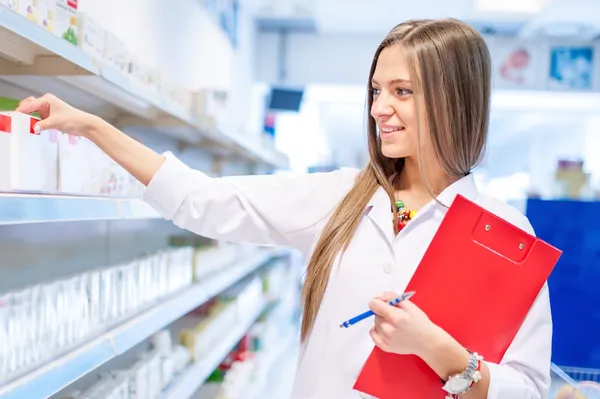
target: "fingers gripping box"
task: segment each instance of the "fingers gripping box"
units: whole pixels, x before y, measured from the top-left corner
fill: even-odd
[[[53,193],[57,191],[58,153],[58,132],[54,130],[43,131],[39,134],[34,134],[33,127],[38,119],[25,114],[14,112],[0,112],[0,161],[1,165],[0,172],[0,191],[19,191]]]

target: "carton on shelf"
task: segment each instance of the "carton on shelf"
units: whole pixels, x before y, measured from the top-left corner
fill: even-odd
[[[107,32],[106,37],[105,50],[103,58],[107,64],[122,72],[126,72],[128,67],[128,61],[129,55],[123,42],[120,38],[111,32]]]
[[[555,197],[575,199],[581,198],[583,191],[589,183],[589,173],[585,173],[583,170],[583,161],[579,160],[574,161],[566,160],[560,160],[559,159],[555,176]]]
[[[51,0],[55,2],[55,7],[54,32],[56,35],[77,46],[78,44],[78,0]]]
[[[37,0],[37,23],[48,31],[53,32],[54,30],[54,25],[55,11],[56,7],[55,0]]]
[[[16,0],[0,0],[0,6],[4,6],[16,12],[18,12],[18,1]]]
[[[50,131],[44,131],[39,134],[33,134],[33,127],[37,119],[25,114],[14,112],[0,112],[0,161],[1,165],[0,178],[0,191],[16,191],[54,193],[57,189],[58,163],[58,132],[54,130]]]
[[[86,14],[80,14],[78,20],[78,46],[86,53],[99,60],[104,59],[106,51],[107,35],[107,31],[91,17]]]
[[[194,116],[201,118],[214,120],[216,125],[221,121],[228,120],[227,115],[228,115],[229,99],[229,92],[221,90],[204,89],[193,94],[192,111]]]
[[[38,17],[37,15],[38,9],[37,10],[38,0],[19,0],[16,2],[17,8],[17,13],[25,17],[32,22],[37,23]]]
[[[58,175],[58,191],[67,194],[92,194],[92,185],[89,177],[91,174],[91,164],[88,158],[89,148],[93,144],[82,138],[65,134],[61,134],[59,138],[58,147],[59,160]]]

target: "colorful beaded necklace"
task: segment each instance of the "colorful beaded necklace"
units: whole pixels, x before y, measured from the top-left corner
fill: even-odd
[[[416,212],[411,210],[405,209],[403,200],[396,200],[395,205],[398,218],[397,226],[397,230],[398,234],[407,224],[407,223],[413,219]]]

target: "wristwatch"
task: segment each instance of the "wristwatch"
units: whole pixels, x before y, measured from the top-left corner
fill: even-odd
[[[445,399],[457,399],[459,394],[460,395],[467,393],[471,388],[473,384],[478,382],[481,378],[480,367],[480,362],[484,358],[476,353],[469,352],[470,356],[467,368],[462,372],[449,377],[447,381],[445,381],[443,388],[448,394]]]

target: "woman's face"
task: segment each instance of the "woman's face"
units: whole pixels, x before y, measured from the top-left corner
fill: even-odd
[[[374,74],[371,82],[373,101],[371,109],[371,115],[375,120],[381,140],[381,148],[383,155],[389,158],[406,158],[418,155],[418,120],[415,103],[416,99],[413,93],[414,84],[410,80],[410,71],[408,63],[400,45],[392,45],[382,50],[379,56]],[[425,128],[424,119],[421,123],[422,129],[422,143],[426,144],[428,135]]]

